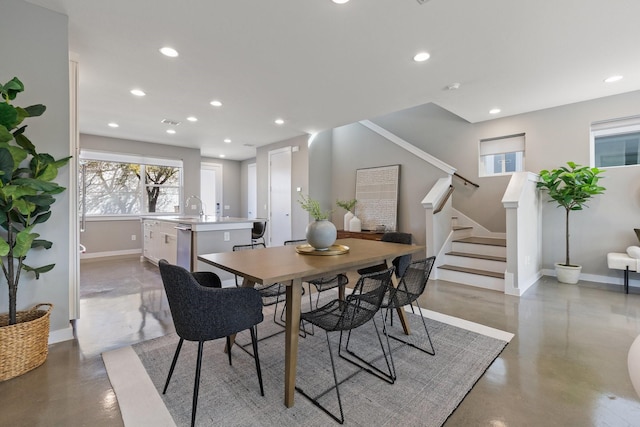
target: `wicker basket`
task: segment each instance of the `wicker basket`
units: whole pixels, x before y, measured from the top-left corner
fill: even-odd
[[[8,326],[9,314],[0,314],[0,381],[4,381],[23,374],[43,364],[47,358],[50,317],[53,304],[38,304],[30,310],[17,312],[17,324]],[[49,308],[45,310],[39,309],[44,306]]]

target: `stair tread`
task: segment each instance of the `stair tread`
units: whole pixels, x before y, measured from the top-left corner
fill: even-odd
[[[477,269],[469,268],[445,264],[440,266],[437,268],[448,270],[461,272],[466,273],[479,275],[504,279],[504,273]]]
[[[458,239],[453,240],[453,242],[462,243],[481,244],[479,245],[497,246],[506,247],[506,239],[501,238],[483,237],[478,237],[472,236],[474,237],[470,237]]]
[[[452,228],[454,231],[461,230],[473,229],[473,227],[469,226],[453,226]]]
[[[453,251],[449,252],[447,252],[446,255],[458,256],[463,257],[479,259],[495,261],[506,262],[506,257],[495,256],[479,254],[468,253]]]

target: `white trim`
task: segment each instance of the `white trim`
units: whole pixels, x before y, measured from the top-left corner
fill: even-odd
[[[138,249],[134,249],[113,251],[109,251],[89,253],[85,253],[81,254],[80,258],[85,259],[104,258],[109,257],[129,255],[142,255],[142,248]]]
[[[50,331],[49,336],[48,343],[49,345],[57,343],[74,339],[73,329],[70,325],[67,327],[62,329],[54,330]]]
[[[69,199],[69,262],[68,315],[69,320],[80,318],[80,259],[79,214],[78,210],[79,202],[78,169],[80,148],[79,147],[78,106],[78,83],[79,75],[78,62],[70,59],[69,64],[69,94],[70,98],[69,151],[72,156],[69,162],[70,188],[68,195]]]
[[[608,284],[615,285],[624,286],[624,277],[615,278],[617,277],[598,275],[581,273],[579,277],[579,281],[586,281],[598,283]],[[555,269],[542,269],[541,272],[542,276],[556,277]],[[632,279],[630,276],[629,281],[629,287],[640,287],[640,280],[636,279]],[[631,273],[635,273],[632,270]]]
[[[183,168],[183,163],[182,159],[166,158],[154,157],[143,155],[112,152],[107,151],[86,149],[82,148],[78,157],[82,160],[92,160],[114,162],[162,166],[176,167]]]
[[[116,390],[123,422],[125,426],[166,426],[175,427],[175,423],[147,373],[139,358],[131,347],[127,346],[101,354],[111,383],[115,392]],[[133,401],[136,404],[128,404]]]
[[[417,147],[401,138],[385,129],[368,120],[365,120],[358,122],[362,125],[375,132],[409,152],[426,161],[441,170],[450,175],[456,172],[456,168],[417,148]]]

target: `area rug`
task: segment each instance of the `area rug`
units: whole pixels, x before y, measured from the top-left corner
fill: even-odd
[[[336,357],[336,369],[339,379],[350,377],[340,388],[345,413],[345,426],[393,426],[398,425],[441,426],[460,403],[512,338],[512,334],[430,311],[424,310],[429,330],[437,355],[431,356],[396,341],[391,341],[393,356],[398,377],[395,384],[389,384]],[[229,366],[223,340],[205,343],[199,399],[196,424],[204,426],[324,426],[336,423],[296,391],[294,408],[286,408],[283,403],[284,379],[284,333],[259,342],[259,352],[266,396],[260,396],[254,362],[251,356],[235,347],[233,353],[233,365]],[[125,426],[187,426],[190,422],[197,344],[186,341],[166,395],[160,394],[179,338],[174,333],[166,336],[102,354],[109,377],[117,396]],[[321,391],[332,385],[333,380],[325,332],[317,329],[299,340],[298,363],[296,385],[307,391]],[[381,368],[385,367],[373,325],[369,323],[355,331],[348,346]],[[409,312],[408,316],[412,331],[412,339],[425,344],[425,336],[420,317]],[[265,320],[259,327],[259,336],[266,336],[277,329],[265,307]],[[321,403],[337,413],[338,409],[335,392],[330,392],[321,398]],[[251,342],[247,332],[237,336],[238,344]],[[339,334],[335,333],[330,336],[335,355]],[[400,334],[397,318],[391,329]]]

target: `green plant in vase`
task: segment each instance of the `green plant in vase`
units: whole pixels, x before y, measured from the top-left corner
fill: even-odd
[[[332,210],[323,210],[319,202],[311,197],[300,194],[300,198],[298,202],[304,210],[305,210],[316,220],[312,222],[306,227],[306,237],[308,244],[317,250],[328,250],[335,241],[337,237],[337,231],[335,225],[328,220]]]
[[[346,210],[347,211],[344,216],[344,222],[343,226],[344,231],[350,231],[350,224],[351,220],[355,217],[355,208],[357,201],[355,198],[350,200],[337,200],[336,205]]]

